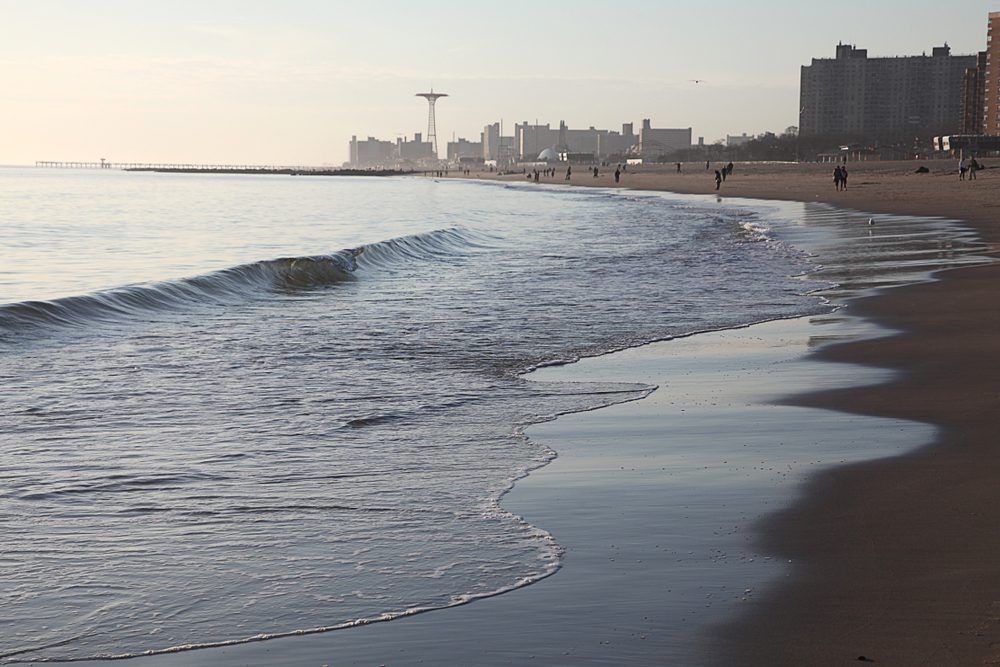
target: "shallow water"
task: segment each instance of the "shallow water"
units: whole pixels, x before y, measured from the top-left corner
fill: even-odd
[[[0,186],[8,209],[0,240],[0,377],[8,389],[0,399],[0,522],[6,539],[0,549],[0,656],[15,660],[126,655],[345,625],[459,603],[527,584],[559,568],[559,538],[504,511],[497,501],[515,479],[551,459],[553,452],[523,436],[524,426],[561,414],[639,398],[651,389],[644,385],[528,382],[519,375],[530,368],[678,335],[830,310],[814,290],[825,285],[795,277],[810,267],[805,249],[850,236],[844,251],[870,261],[882,257],[906,275],[966,256],[967,235],[944,223],[930,223],[922,237],[905,218],[882,221],[875,232],[832,208],[730,204],[694,197],[405,179],[323,179],[4,170]],[[840,280],[832,266],[823,279]]]

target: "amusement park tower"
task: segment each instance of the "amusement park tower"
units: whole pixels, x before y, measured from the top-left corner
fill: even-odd
[[[415,95],[426,99],[429,105],[428,125],[427,136],[427,141],[431,143],[433,148],[434,157],[438,158],[438,149],[436,135],[435,108],[435,103],[438,98],[448,96],[447,94],[439,93],[435,93],[432,88],[429,93],[419,93]]]

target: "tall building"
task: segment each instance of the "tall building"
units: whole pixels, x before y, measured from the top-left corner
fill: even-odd
[[[985,59],[984,90],[984,133],[991,135],[1000,135],[1000,12],[990,12],[988,19],[987,46]],[[998,39],[994,40],[995,35]]]
[[[976,67],[976,55],[953,56],[948,45],[933,48],[931,55],[898,57],[868,58],[867,50],[840,43],[834,59],[812,59],[811,65],[801,67],[799,136],[829,136],[836,140],[859,139],[885,142],[907,140],[923,134],[949,134],[957,132],[962,126],[963,80],[968,69]]]
[[[974,135],[984,134],[986,129],[985,121],[986,115],[985,93],[988,51],[978,53],[976,67],[967,69],[963,79],[962,118],[961,134]]]

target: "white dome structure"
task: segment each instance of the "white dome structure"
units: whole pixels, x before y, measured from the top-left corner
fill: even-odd
[[[539,155],[537,159],[540,161],[559,161],[559,154],[554,148],[550,147],[543,150]]]

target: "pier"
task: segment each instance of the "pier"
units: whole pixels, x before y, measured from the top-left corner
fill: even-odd
[[[283,175],[355,175],[374,176],[393,175],[405,173],[399,170],[351,169],[310,166],[214,164],[159,163],[115,162],[102,159],[98,162],[76,161],[35,161],[36,168],[74,169],[105,169],[129,171],[148,171],[166,173],[272,174]]]

